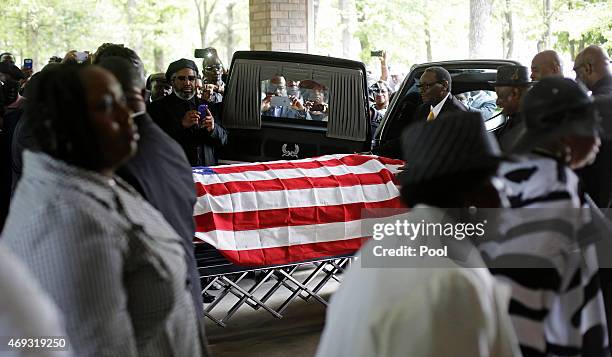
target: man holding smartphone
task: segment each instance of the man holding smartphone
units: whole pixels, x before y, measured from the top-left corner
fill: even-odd
[[[287,90],[286,79],[281,75],[276,74],[264,86],[263,91],[265,95],[262,101],[261,108],[261,114],[265,116],[288,118],[300,118],[304,119],[306,116],[306,109],[296,96],[287,96]]]
[[[199,72],[195,63],[187,59],[181,59],[170,64],[165,74],[167,81],[173,86],[173,93],[154,102],[149,103],[147,110],[156,123],[182,146],[192,166],[211,166],[217,163],[215,150],[227,144],[227,134],[224,128],[216,122],[213,115],[215,111],[211,105],[206,110],[206,116],[202,117],[197,108],[202,103],[196,96],[196,81]]]
[[[24,60],[23,65],[21,69],[26,79],[30,78],[33,73],[33,61],[31,58],[27,58],[25,59]]]

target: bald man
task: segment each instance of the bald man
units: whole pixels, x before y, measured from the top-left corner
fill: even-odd
[[[605,51],[600,46],[592,45],[586,48],[577,55],[573,69],[576,74],[576,80],[578,80],[585,84],[593,93],[593,95],[608,95],[612,94],[612,75],[610,72],[610,59]]]
[[[610,208],[612,201],[612,111],[609,105],[602,105],[598,108],[602,118],[602,146],[595,162],[579,172],[584,184],[585,190],[600,208]],[[573,69],[576,74],[576,80],[582,82],[592,93],[594,97],[600,99],[607,98],[612,99],[612,75],[610,71],[610,59],[604,50],[597,46],[593,45],[586,48],[577,55]]]
[[[595,162],[591,165],[586,167],[578,172],[586,192],[591,196],[599,208],[608,209],[612,204],[612,103],[612,75],[610,71],[610,57],[600,46],[592,45],[586,48],[577,55],[573,69],[576,74],[576,80],[582,82],[590,90],[595,98],[602,101],[598,108],[602,118],[602,127],[603,133],[601,137],[602,142]],[[612,268],[600,269],[600,276],[606,314],[609,326],[612,320]],[[607,250],[608,254],[598,256],[600,260],[606,260],[609,256],[609,247],[605,244],[599,247],[602,252]],[[609,340],[612,340],[612,331],[609,327]]]
[[[553,76],[562,77],[563,75],[562,62],[558,54],[553,50],[546,50],[539,53],[532,59],[531,66],[531,75],[530,77],[532,81],[538,81],[543,78]]]

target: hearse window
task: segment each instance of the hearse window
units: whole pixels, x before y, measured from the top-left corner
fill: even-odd
[[[288,78],[277,73],[270,78],[261,81],[261,116],[269,118],[297,119],[324,122],[328,122],[329,106],[329,93],[327,87],[313,80],[297,78]]]
[[[497,95],[496,95],[495,91],[487,90],[477,90],[473,91],[469,91],[457,94],[454,96],[471,110],[480,113],[484,121],[487,121],[496,116],[501,110],[496,104]]]

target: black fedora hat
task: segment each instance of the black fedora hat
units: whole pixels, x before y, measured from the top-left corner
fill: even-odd
[[[507,160],[501,153],[498,145],[492,134],[487,132],[480,114],[467,112],[456,111],[441,114],[436,120],[428,122],[422,122],[409,126],[402,135],[402,144],[403,158],[406,162],[405,169],[397,176],[402,184],[420,184],[444,177],[481,170],[495,170],[501,161]]]
[[[524,66],[516,65],[504,65],[497,68],[496,82],[488,82],[494,86],[522,86],[531,85],[535,82],[530,82],[529,72],[528,68]]]
[[[598,102],[593,100],[582,86],[569,78],[549,77],[541,80],[527,93],[523,100],[521,111],[525,122],[525,127],[510,151],[517,153],[527,152],[540,144],[544,144],[568,134],[575,134],[587,136],[593,135],[600,129],[599,122],[599,117],[595,109]]]

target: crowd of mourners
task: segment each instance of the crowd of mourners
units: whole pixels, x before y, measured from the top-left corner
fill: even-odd
[[[452,76],[442,67],[427,68],[416,85],[423,103],[406,123],[401,140],[387,142],[378,153],[403,159],[407,164],[396,178],[401,185],[401,197],[416,221],[437,217],[460,222],[480,208],[504,208],[499,218],[499,236],[475,246],[479,254],[469,262],[444,259],[442,267],[366,268],[358,261],[350,267],[331,303],[316,356],[610,356],[608,321],[612,320],[612,281],[605,241],[612,238],[605,212],[612,205],[612,76],[608,54],[598,46],[588,46],[576,56],[574,67],[576,80],[563,77],[562,62],[553,50],[537,53],[529,68],[511,64],[499,68],[493,87],[505,122],[493,135],[486,131],[484,122],[492,112],[477,95],[458,98],[452,94]],[[3,194],[7,197],[0,243],[0,336],[60,336],[68,338],[68,351],[41,351],[42,356],[209,356],[203,325],[203,295],[193,249],[195,191],[190,167],[216,165],[217,151],[227,143],[228,134],[222,125],[222,109],[227,73],[213,48],[206,49],[201,73],[194,60],[180,59],[171,63],[165,73],[151,74],[147,80],[139,54],[124,45],[104,44],[83,59],[80,52],[70,50],[63,59],[54,58],[39,72],[17,67],[11,53],[0,54],[1,119],[4,142]],[[397,83],[386,72],[370,84],[372,128],[380,124]],[[369,241],[361,251],[369,250],[377,242]],[[508,259],[525,264],[508,267]],[[600,239],[581,240],[584,234]]]

